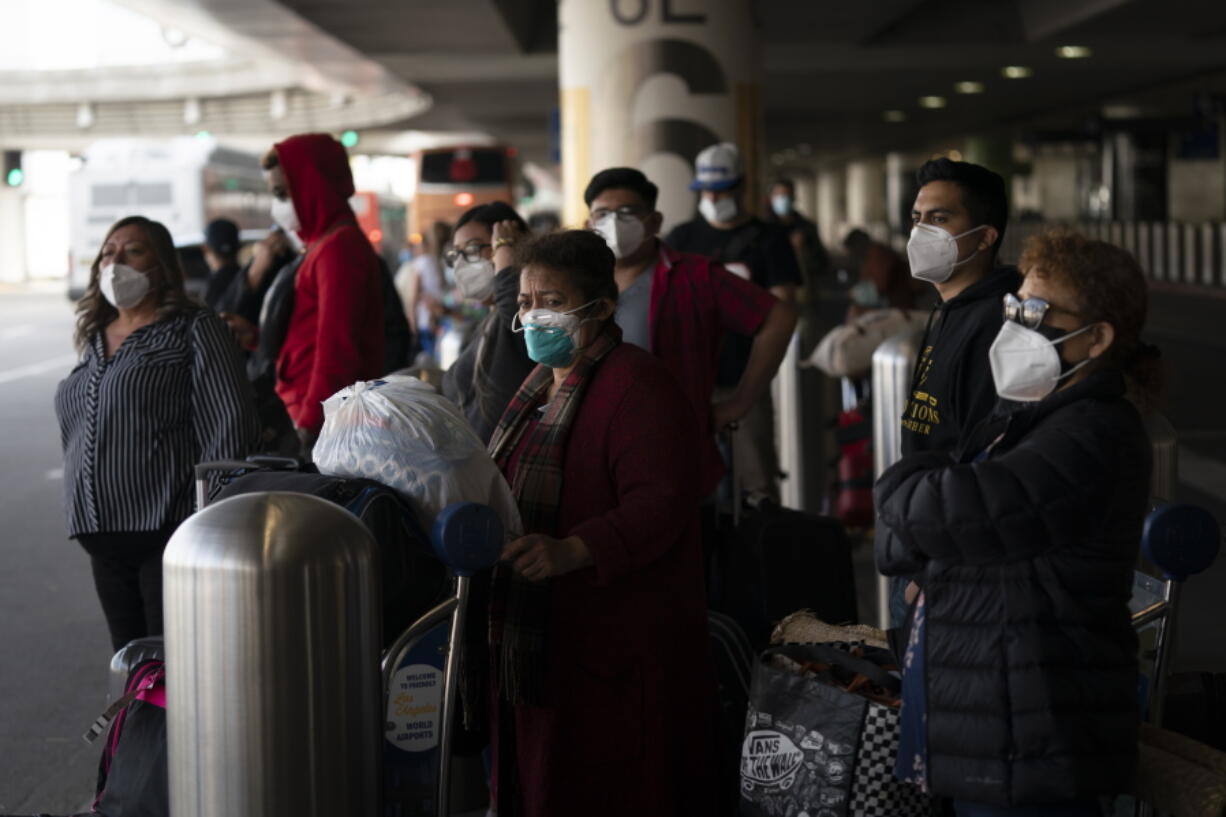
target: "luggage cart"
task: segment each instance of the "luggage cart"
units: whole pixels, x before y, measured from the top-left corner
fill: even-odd
[[[1215,519],[1206,509],[1186,504],[1163,504],[1150,513],[1144,523],[1141,545],[1142,556],[1162,574],[1158,577],[1145,570],[1135,570],[1133,592],[1130,604],[1133,628],[1142,636],[1152,629],[1153,644],[1142,652],[1142,660],[1153,668],[1141,696],[1144,721],[1156,725],[1161,723],[1165,683],[1173,648],[1181,585],[1189,577],[1208,569],[1216,559],[1221,541],[1221,532]]]
[[[1142,557],[1162,575],[1157,577],[1144,568],[1134,572],[1134,586],[1130,604],[1132,623],[1142,642],[1141,658],[1142,668],[1138,691],[1142,720],[1148,727],[1161,727],[1167,679],[1172,655],[1182,583],[1188,578],[1209,568],[1217,557],[1221,543],[1221,531],[1215,518],[1205,509],[1187,504],[1164,504],[1152,511],[1145,520],[1141,544]],[[1131,812],[1137,817],[1149,817],[1164,810],[1162,804],[1137,800]]]
[[[384,654],[382,665],[384,708],[389,724],[393,722],[389,708],[393,701],[391,694],[398,672],[412,672],[414,655],[438,653],[437,641],[446,638],[445,652],[442,657],[443,686],[438,724],[437,761],[437,789],[434,812],[439,817],[450,815],[450,787],[459,657],[465,625],[473,575],[490,568],[498,561],[503,545],[503,528],[497,513],[488,506],[474,503],[458,503],[447,507],[437,517],[430,537],[439,559],[450,568],[455,578],[455,594],[426,613],[400,635]],[[385,742],[385,758],[388,754],[387,745],[395,737],[387,734]],[[429,749],[427,739],[422,745]]]
[[[468,502],[449,505],[437,516],[429,537],[434,553],[453,576],[453,594],[423,614],[396,638],[381,656],[382,706],[386,725],[382,753],[385,773],[383,815],[392,816],[433,812],[440,817],[450,814],[450,790],[459,654],[464,631],[473,575],[493,567],[503,550],[504,530],[498,514],[487,505]],[[257,471],[299,471],[300,463],[291,457],[259,456],[241,460],[202,463],[196,466],[197,511],[209,505],[209,478],[220,473],[235,477]],[[428,700],[423,706],[411,706],[408,711],[434,717],[414,717],[418,728],[401,731],[396,712],[395,687],[400,684],[411,690],[425,689]],[[436,687],[432,672],[442,674],[441,688]]]

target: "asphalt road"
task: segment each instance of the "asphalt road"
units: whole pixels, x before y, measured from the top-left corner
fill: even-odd
[[[80,737],[105,706],[109,641],[84,554],[66,538],[62,508],[62,461],[52,401],[56,383],[73,365],[71,306],[59,291],[31,292],[0,289],[0,760],[0,813],[68,814],[89,806],[100,747],[86,744]],[[1226,524],[1226,365],[1226,298],[1154,293],[1149,336],[1163,348],[1170,378],[1165,409],[1180,435],[1180,499],[1205,504]],[[1209,573],[1191,580],[1185,589],[1176,668],[1226,670],[1226,647],[1216,624],[1226,618],[1226,561],[1225,557]]]
[[[72,813],[90,804],[100,747],[87,745],[80,737],[105,707],[110,645],[85,554],[66,537],[62,501],[62,459],[53,405],[55,386],[73,364],[71,304],[59,293],[31,294],[0,290],[0,759],[0,813]]]

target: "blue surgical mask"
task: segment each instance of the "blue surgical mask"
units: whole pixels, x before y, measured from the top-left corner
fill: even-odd
[[[773,212],[781,218],[786,216],[792,212],[793,206],[793,201],[791,197],[786,195],[778,195],[771,197],[770,201]]]
[[[562,368],[571,364],[578,349],[577,338],[580,327],[586,321],[574,314],[598,302],[594,300],[567,312],[544,309],[530,310],[520,318],[521,328],[512,327],[512,331],[523,331],[529,358],[542,365],[552,368]]]

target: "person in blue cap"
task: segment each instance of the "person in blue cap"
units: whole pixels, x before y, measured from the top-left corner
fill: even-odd
[[[727,141],[708,147],[697,156],[691,190],[699,193],[698,215],[672,229],[665,241],[673,250],[712,257],[732,272],[773,293],[781,302],[794,305],[796,288],[802,281],[797,257],[783,228],[764,222],[746,210],[745,178],[738,148]],[[779,464],[774,441],[773,407],[769,391],[739,421],[739,432],[733,435],[734,458],[741,486],[746,491],[778,499]],[[740,381],[752,350],[753,338],[730,333],[726,334],[716,382],[716,403],[727,399]]]

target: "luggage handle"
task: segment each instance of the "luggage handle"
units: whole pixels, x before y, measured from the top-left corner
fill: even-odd
[[[799,645],[786,645],[768,649],[761,654],[763,660],[775,655],[780,655],[797,661],[809,661],[833,665],[866,677],[876,685],[895,694],[901,694],[901,680],[869,658],[856,657],[841,649],[825,644],[801,644]]]

